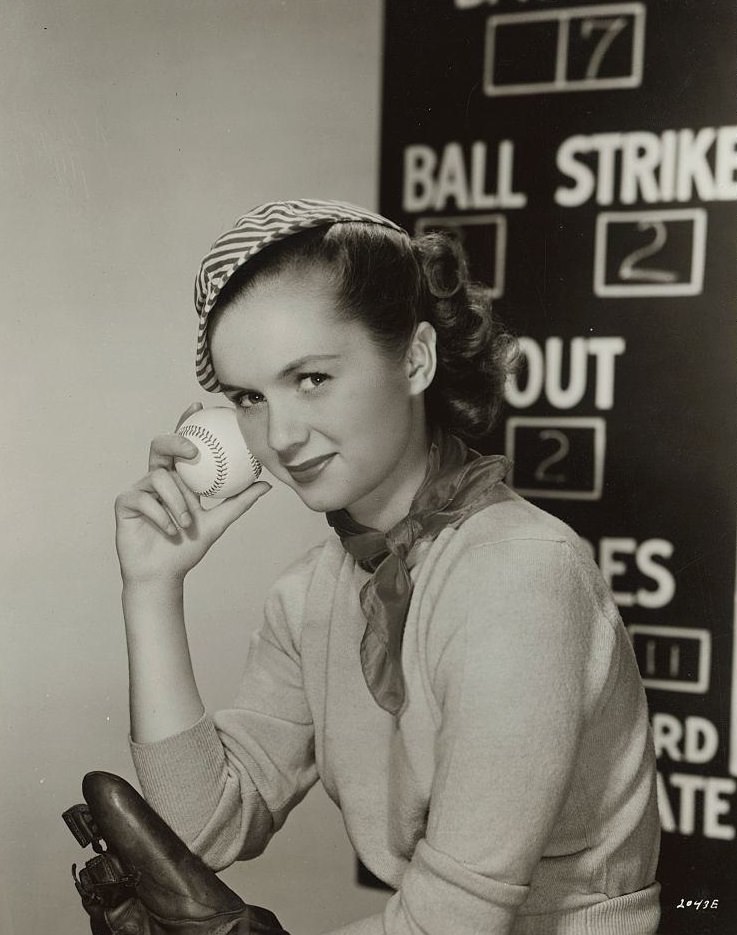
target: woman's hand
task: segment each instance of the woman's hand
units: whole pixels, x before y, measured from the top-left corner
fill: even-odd
[[[198,496],[188,489],[174,468],[175,459],[196,457],[198,449],[187,439],[174,433],[156,436],[150,447],[148,473],[130,488],[119,495],[115,503],[116,525],[116,544],[123,580],[127,583],[161,580],[181,580],[199,562],[210,547],[234,521],[244,514],[271,486],[266,482],[257,482],[238,495],[227,499],[214,508],[203,509]],[[203,407],[196,402],[182,414],[176,428],[194,412]]]

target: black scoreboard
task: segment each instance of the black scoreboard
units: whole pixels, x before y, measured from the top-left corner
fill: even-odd
[[[490,288],[497,312],[520,337],[525,363],[508,387],[505,419],[481,448],[505,453],[514,461],[510,482],[520,493],[567,521],[589,542],[629,629],[648,696],[659,767],[663,933],[737,933],[737,709],[734,630],[737,498],[737,165],[737,5],[731,0],[664,0],[660,2],[576,3],[542,0],[386,0],[380,210],[413,231],[448,230],[465,244],[474,276]]]

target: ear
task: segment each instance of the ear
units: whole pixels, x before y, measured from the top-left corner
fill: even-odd
[[[437,364],[436,347],[436,332],[433,326],[427,321],[422,321],[417,326],[406,353],[407,376],[409,381],[411,395],[418,395],[426,390],[431,383],[435,374]]]

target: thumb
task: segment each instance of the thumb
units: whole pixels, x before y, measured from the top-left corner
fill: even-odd
[[[217,506],[207,511],[208,518],[215,523],[218,529],[218,535],[223,532],[254,505],[256,501],[266,494],[272,489],[271,484],[265,481],[260,481],[253,484],[240,493],[224,500]]]

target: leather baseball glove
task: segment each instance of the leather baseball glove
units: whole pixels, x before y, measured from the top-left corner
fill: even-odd
[[[76,805],[64,812],[63,817],[74,836],[83,847],[91,844],[96,854],[76,875],[76,864],[71,870],[83,905],[90,917],[92,935],[287,935],[274,914],[265,908],[248,905],[193,853],[129,783],[114,774],[103,772],[90,772],[84,778],[82,788],[87,805]]]

